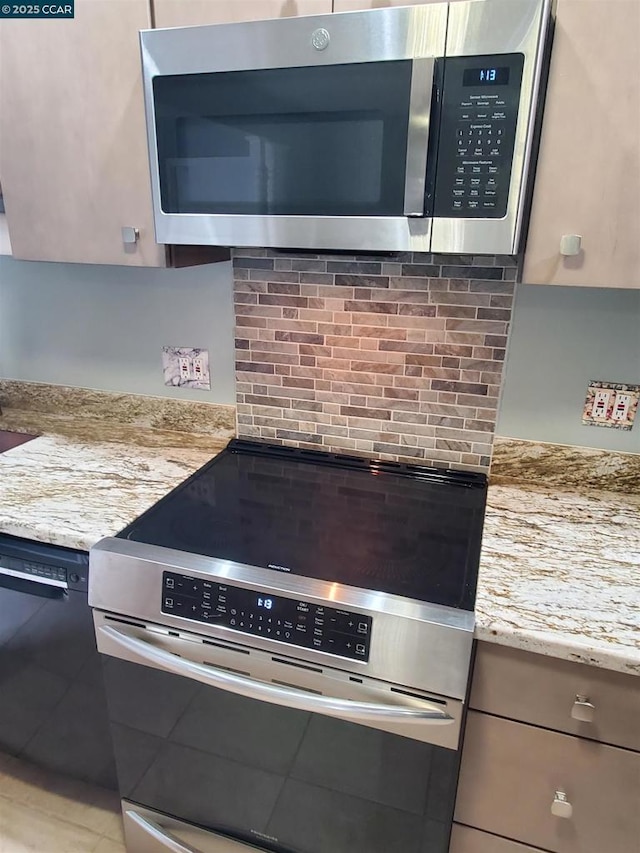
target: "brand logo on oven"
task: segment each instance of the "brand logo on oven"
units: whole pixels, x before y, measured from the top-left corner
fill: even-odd
[[[269,568],[285,572],[291,572],[291,568],[283,566],[276,564],[268,564],[268,568]]]
[[[278,843],[278,838],[269,835],[258,831],[251,828],[250,832],[254,835],[273,843]]]

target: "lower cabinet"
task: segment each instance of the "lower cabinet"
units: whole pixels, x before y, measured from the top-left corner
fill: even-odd
[[[630,853],[640,838],[640,754],[595,742],[471,711],[467,720],[462,768],[456,810],[456,821],[502,836],[558,853]]]
[[[471,690],[450,853],[630,853],[640,849],[640,751],[638,747],[640,678],[479,642]]]

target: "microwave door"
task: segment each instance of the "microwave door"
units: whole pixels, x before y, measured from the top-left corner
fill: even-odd
[[[425,196],[430,122],[435,59],[431,58],[418,58],[413,61],[411,81],[405,177],[404,204],[404,214],[409,217],[423,217],[425,210]]]

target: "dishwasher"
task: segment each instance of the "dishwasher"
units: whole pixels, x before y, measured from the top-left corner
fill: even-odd
[[[223,452],[119,534],[92,547],[90,596],[98,646],[102,654],[128,853],[250,853],[447,853],[451,829],[473,644],[475,593],[486,496],[485,476],[235,440]]]
[[[113,789],[117,787],[100,660],[96,647],[88,595],[89,556],[87,552],[37,542],[0,533],[0,751],[25,759],[64,775]]]

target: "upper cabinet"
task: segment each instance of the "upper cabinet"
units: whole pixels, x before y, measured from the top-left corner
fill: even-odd
[[[153,266],[166,265],[165,248],[155,243],[152,212],[138,37],[138,31],[151,25],[148,0],[75,0],[75,20],[4,20],[0,26],[0,172],[13,256],[20,259]]]
[[[629,0],[558,0],[555,35],[528,239],[524,260],[523,281],[528,283],[593,286],[640,287],[640,53],[637,42],[640,31],[640,3]],[[563,256],[559,248],[563,235],[581,235],[581,250],[577,255]]]
[[[332,11],[332,0],[154,0],[155,24],[156,28],[238,22],[283,17],[329,13]]]

